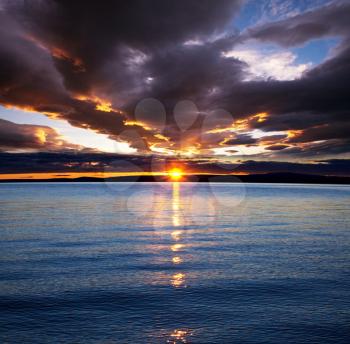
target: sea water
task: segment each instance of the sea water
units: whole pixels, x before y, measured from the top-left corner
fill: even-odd
[[[191,183],[26,183],[0,184],[0,343],[215,343],[313,343],[317,344],[348,343],[350,332],[350,187],[333,185],[307,185]]]

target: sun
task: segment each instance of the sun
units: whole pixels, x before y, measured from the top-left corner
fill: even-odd
[[[174,168],[169,171],[168,170],[168,174],[172,180],[176,181],[181,179],[183,175],[183,171],[182,173],[181,169],[177,168]]]

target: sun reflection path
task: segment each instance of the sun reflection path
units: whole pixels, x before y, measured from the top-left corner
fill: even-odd
[[[182,259],[180,256],[174,256],[172,259],[173,264],[178,264],[182,263],[183,260]]]
[[[187,339],[189,335],[190,337],[192,334],[189,330],[185,329],[174,329],[170,334],[170,339],[167,340],[167,343],[171,344],[186,343],[187,343]]]
[[[172,193],[172,211],[173,209],[172,216],[172,221],[174,226],[177,227],[181,225],[181,221],[180,202],[180,185],[178,182],[174,182],[172,185],[173,188]]]
[[[177,273],[172,276],[171,283],[174,287],[180,287],[184,285],[185,281],[185,274],[181,273]]]
[[[171,236],[175,243],[170,246],[170,250],[177,254],[172,257],[172,263],[178,267],[183,261],[182,257],[178,253],[183,249],[185,245],[180,242],[182,238],[183,230],[176,228],[183,225],[183,219],[181,215],[180,192],[180,185],[177,181],[172,184],[173,188],[172,197],[172,223],[175,228],[171,233]],[[176,272],[178,273],[173,274],[170,282],[173,287],[177,288],[185,286],[185,274],[181,272]]]
[[[184,246],[183,244],[174,244],[170,246],[171,250],[171,251],[176,252],[180,251]]]

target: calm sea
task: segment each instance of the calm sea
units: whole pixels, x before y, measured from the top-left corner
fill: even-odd
[[[198,343],[203,344],[230,343],[313,343],[318,344],[349,343],[350,329],[350,186],[312,185],[151,183],[56,183],[36,184],[0,184],[0,343]]]

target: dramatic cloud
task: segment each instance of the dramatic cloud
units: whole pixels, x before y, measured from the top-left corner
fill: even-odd
[[[302,44],[312,39],[328,36],[345,36],[349,35],[350,27],[349,17],[350,13],[350,4],[346,1],[334,2],[327,6],[299,15],[276,22],[263,24],[254,28],[249,28],[246,33],[247,37],[254,38],[266,42],[274,42],[284,46],[292,46]]]
[[[236,135],[236,137],[226,140],[223,142],[227,145],[248,145],[257,143],[257,140],[247,134],[239,134],[241,135]]]
[[[17,124],[4,120],[0,119],[0,151],[14,151],[43,150],[52,151],[77,150],[81,150],[83,147],[69,143],[62,139],[55,130],[47,126],[29,125]]]
[[[98,2],[94,1],[28,1],[2,1],[0,16],[2,24],[0,28],[0,104],[28,111],[37,111],[53,119],[64,119],[74,126],[92,130],[136,149],[139,155],[153,153],[161,155],[169,154],[196,157],[213,154],[223,149],[225,154],[238,156],[244,154],[260,155],[260,159],[304,159],[316,156],[327,159],[335,155],[340,158],[349,157],[350,66],[350,3],[341,0],[300,14],[288,7],[288,16],[248,27],[240,32],[233,25],[244,1],[197,1],[175,2],[131,0],[127,3],[115,1]],[[291,49],[325,37],[337,37],[339,43],[321,63],[299,61],[297,52]],[[4,136],[2,143],[3,150],[17,149],[14,142],[22,142],[26,136],[23,128],[14,130],[12,136]],[[53,135],[40,146],[35,146],[34,128],[31,140],[28,136],[27,149],[54,150],[57,145]],[[265,50],[263,44],[280,47],[284,50]]]
[[[289,147],[288,145],[280,144],[276,144],[278,145],[274,145],[268,146],[265,148],[271,151],[277,151],[285,149]]]

